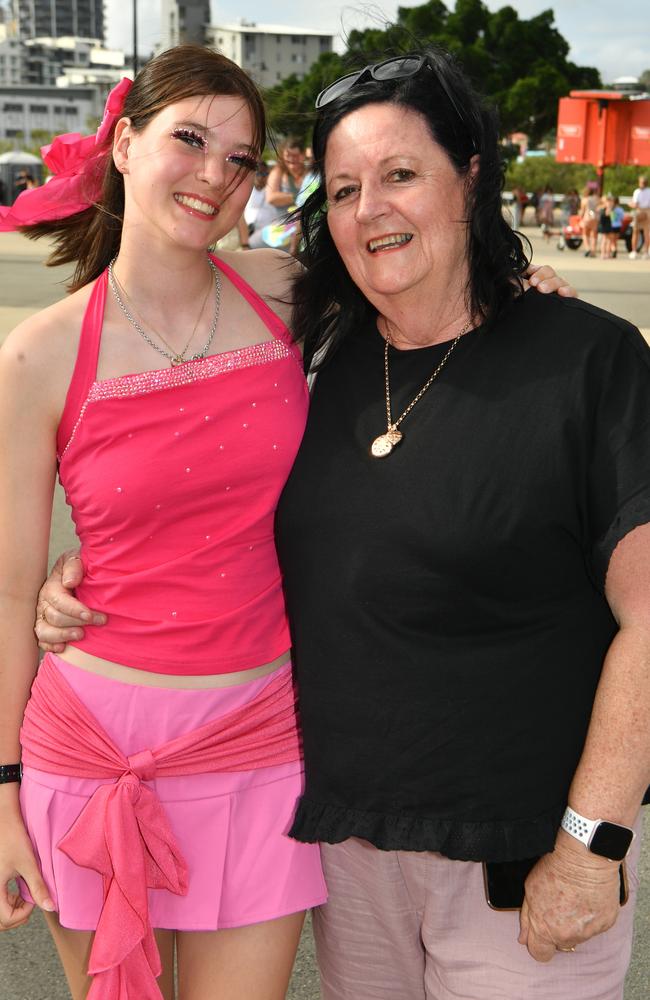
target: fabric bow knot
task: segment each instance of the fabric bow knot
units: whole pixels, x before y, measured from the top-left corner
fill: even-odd
[[[75,863],[98,872],[103,878],[104,901],[88,964],[88,973],[94,977],[88,1000],[116,1000],[136,997],[140,1000],[162,1000],[156,980],[162,969],[148,914],[148,889],[165,889],[184,896],[188,889],[187,867],[178,849],[164,809],[156,794],[140,781],[155,774],[155,760],[148,749],[129,759],[130,769],[117,782],[99,786],[69,831],[57,846]]]
[[[295,712],[295,695],[290,670],[273,677],[251,701],[155,748],[143,749],[126,758],[74,692],[47,656],[43,661],[25,713],[21,734],[23,766],[55,773],[102,780],[69,830],[57,846],[76,864],[96,871],[103,879],[103,902],[87,970],[93,979],[87,1000],[163,1000],[155,978],[160,974],[160,961],[149,918],[148,890],[165,889],[182,896],[188,893],[188,872],[167,817],[155,790],[142,782],[165,776],[251,769],[296,761],[300,759],[300,741]]]
[[[0,206],[0,232],[11,231],[37,223],[66,218],[84,210],[98,200],[101,195],[106,157],[110,149],[109,142],[115,122],[122,116],[125,98],[132,86],[131,79],[124,78],[108,95],[101,124],[94,136],[82,136],[78,133],[69,133],[56,136],[52,143],[41,148],[42,158],[53,175],[45,185],[23,191],[11,207]]]

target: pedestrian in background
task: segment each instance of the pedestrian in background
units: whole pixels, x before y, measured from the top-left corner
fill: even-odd
[[[638,178],[638,186],[633,193],[632,199],[634,215],[633,220],[632,249],[629,255],[630,259],[635,259],[639,254],[647,259],[650,249],[650,188],[647,184],[647,177],[643,175]]]
[[[600,200],[596,187],[590,182],[585,187],[580,205],[580,222],[586,244],[585,257],[595,257],[597,250],[598,224],[598,216]]]
[[[270,171],[269,166],[261,160],[256,169],[253,188],[244,212],[244,218],[247,224],[249,233],[248,240],[251,249],[259,249],[267,246],[263,238],[262,233],[265,227],[285,215],[285,210],[270,204],[267,198],[268,188],[267,184]]]
[[[546,185],[540,197],[538,213],[539,213],[539,224],[548,229],[552,229],[554,222],[554,214],[555,202],[553,190],[550,185]]]

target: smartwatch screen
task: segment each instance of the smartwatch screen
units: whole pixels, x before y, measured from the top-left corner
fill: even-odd
[[[626,855],[633,838],[633,833],[628,829],[609,822],[601,822],[594,831],[589,846],[592,852],[604,857],[614,860],[622,860]]]

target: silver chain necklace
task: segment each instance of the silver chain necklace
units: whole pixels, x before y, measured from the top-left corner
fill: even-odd
[[[206,356],[214,338],[220,311],[221,287],[221,281],[218,269],[208,256],[208,262],[213,272],[215,284],[215,309],[208,339],[202,350],[189,357],[185,357],[186,346],[180,354],[168,352],[153,341],[129,311],[121,297],[118,289],[116,279],[113,273],[113,267],[116,257],[108,264],[108,274],[111,290],[119,306],[127,319],[145,341],[156,351],[171,362],[171,366],[176,366],[187,361],[203,360]]]

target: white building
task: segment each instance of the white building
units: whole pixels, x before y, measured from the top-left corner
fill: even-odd
[[[125,72],[125,57],[123,51],[103,48],[99,39],[76,37],[40,37],[24,41],[25,64],[23,82],[48,86],[84,85],[94,83],[111,87],[125,75],[132,76],[131,72]]]
[[[0,90],[0,139],[14,140],[17,145],[28,144],[41,141],[44,135],[66,132],[89,133],[90,123],[102,116],[103,100],[96,87],[73,87],[63,88],[52,86],[29,85],[13,86],[1,85]]]
[[[332,51],[334,39],[332,35],[313,30],[282,25],[258,24],[243,21],[239,24],[209,26],[208,37],[213,47],[231,59],[250,74],[260,87],[271,87],[293,74],[302,79],[313,64],[325,52]]]
[[[0,23],[0,86],[7,85],[17,85],[21,83],[24,77],[24,51],[19,40],[8,30],[6,25]]]

